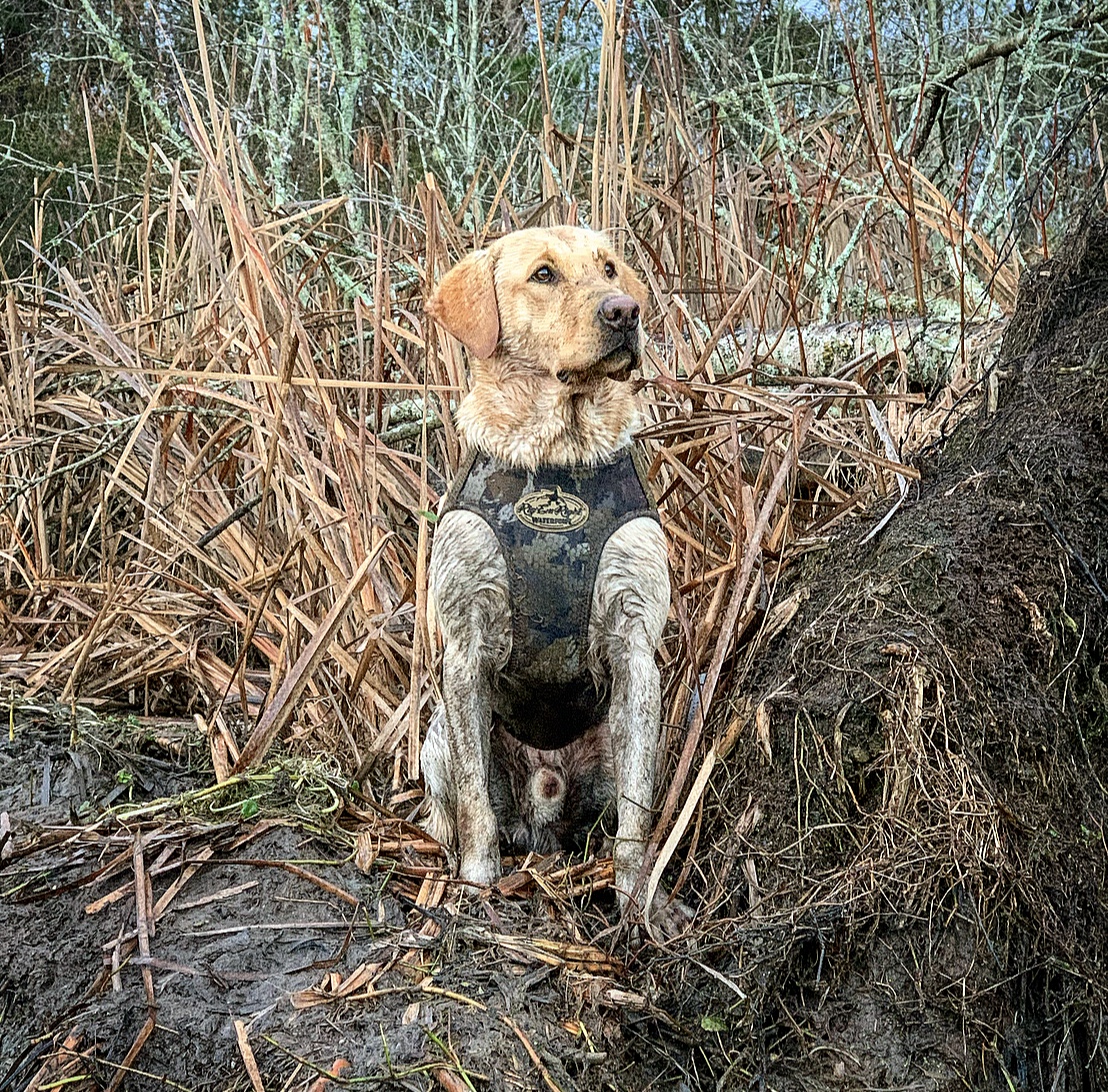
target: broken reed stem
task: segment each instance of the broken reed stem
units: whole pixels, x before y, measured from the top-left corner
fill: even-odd
[[[790,475],[798,466],[798,453],[814,420],[815,408],[809,407],[795,424],[793,434],[767,493],[756,522],[750,530],[743,551],[743,560],[737,581],[731,587],[729,604],[720,627],[720,633],[712,659],[702,684],[695,676],[689,684],[697,689],[699,698],[694,719],[687,732],[676,770],[664,800],[659,820],[635,886],[638,891],[654,863],[660,839],[668,833],[675,809],[683,791],[709,712],[724,660],[732,648],[736,625],[746,600],[747,591],[755,566],[761,559],[762,541]],[[650,877],[655,890],[665,862],[660,862]],[[674,841],[670,853],[677,848]]]
[[[511,1016],[506,1013],[500,1013],[501,1020],[507,1025],[520,1040],[547,1087],[552,1092],[562,1092],[561,1088],[554,1079],[532,1044],[530,1039]]]

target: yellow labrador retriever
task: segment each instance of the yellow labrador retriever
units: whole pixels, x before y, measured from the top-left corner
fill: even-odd
[[[667,555],[660,523],[632,455],[632,434],[639,418],[628,379],[639,362],[644,286],[603,235],[577,227],[520,230],[465,258],[445,275],[428,300],[427,312],[468,348],[473,383],[456,416],[469,456],[456,475],[435,532],[430,569],[430,613],[443,641],[442,705],[434,712],[421,763],[429,800],[428,831],[445,845],[456,846],[458,873],[469,882],[490,885],[501,875],[500,838],[522,852],[582,844],[597,828],[604,809],[615,812],[614,866],[621,907],[626,912],[652,823],[655,762],[660,732],[660,680],[654,657],[671,602]],[[654,925],[672,933],[687,920],[683,906],[655,906]]]

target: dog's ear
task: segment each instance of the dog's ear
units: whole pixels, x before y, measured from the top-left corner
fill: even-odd
[[[488,251],[482,250],[469,255],[450,270],[436,286],[425,307],[426,312],[469,349],[476,358],[483,360],[492,356],[500,337],[500,326],[493,272],[493,259]]]

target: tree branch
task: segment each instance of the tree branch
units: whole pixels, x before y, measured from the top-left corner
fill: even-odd
[[[1007,58],[1031,41],[1031,28],[1026,28],[1010,37],[991,42],[965,57],[960,63],[938,79],[927,91],[928,111],[908,157],[915,159],[922,153],[936,121],[956,82],[971,72],[1001,58]],[[1097,24],[1108,21],[1108,7],[1099,7],[1095,4],[1085,6],[1065,23],[1053,25],[1039,36],[1038,43],[1044,44],[1069,34],[1088,29]]]

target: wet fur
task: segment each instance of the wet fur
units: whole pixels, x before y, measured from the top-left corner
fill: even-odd
[[[489,798],[511,849],[518,853],[535,852],[546,854],[562,849],[599,852],[606,842],[605,834],[614,834],[614,775],[610,742],[606,722],[560,750],[544,751],[523,745],[500,726],[494,728],[492,742],[493,772]],[[543,785],[557,786],[557,795]]]
[[[639,417],[629,384],[606,377],[597,365],[611,349],[610,334],[592,321],[599,301],[618,288],[646,308],[646,288],[604,236],[578,227],[518,231],[467,257],[447,273],[427,303],[427,310],[470,349],[472,387],[458,411],[458,427],[468,444],[518,466],[590,464],[605,459],[628,444]],[[553,285],[535,284],[529,278],[542,263],[556,268],[563,279]],[[615,278],[606,277],[603,266],[610,261],[616,269]],[[627,361],[619,361],[612,371],[626,370]],[[570,383],[558,378],[559,372],[573,377]]]
[[[489,796],[504,847],[511,852],[548,854],[563,849],[579,851],[610,849],[614,825],[614,775],[610,736],[605,722],[562,749],[545,751],[522,744],[497,723],[492,727]],[[430,777],[454,783],[444,776],[449,767],[444,706],[439,705],[433,713],[423,767],[432,767]],[[449,845],[454,842],[453,806],[444,807],[433,797],[427,828],[437,839]],[[538,790],[536,783],[552,777],[559,791],[552,798]]]
[[[654,657],[669,609],[670,585],[665,541],[657,521],[639,517],[614,531],[602,551],[593,591],[587,663],[598,684],[610,688],[611,701],[604,733],[555,752],[537,752],[518,743],[492,722],[490,690],[512,651],[508,572],[494,532],[477,514],[452,509],[437,524],[429,575],[430,621],[443,641],[442,707],[434,713],[421,764],[428,793],[427,831],[446,845],[457,847],[457,868],[462,879],[488,886],[501,875],[500,838],[512,848],[545,850],[574,842],[606,796],[615,819],[614,866],[621,907],[627,908],[653,821],[654,776],[660,729],[660,679]],[[471,352],[473,384],[457,415],[466,443],[518,466],[585,464],[606,459],[628,443],[639,416],[625,377],[638,352],[616,346],[596,315],[604,295],[618,292],[646,304],[644,287],[601,235],[578,228],[518,231],[464,260],[446,275],[429,301],[427,311],[465,344]],[[565,798],[548,808],[529,786],[542,769],[564,778]],[[558,271],[557,284],[535,284],[531,273],[544,262]],[[655,922],[668,932],[682,917],[655,910]]]

